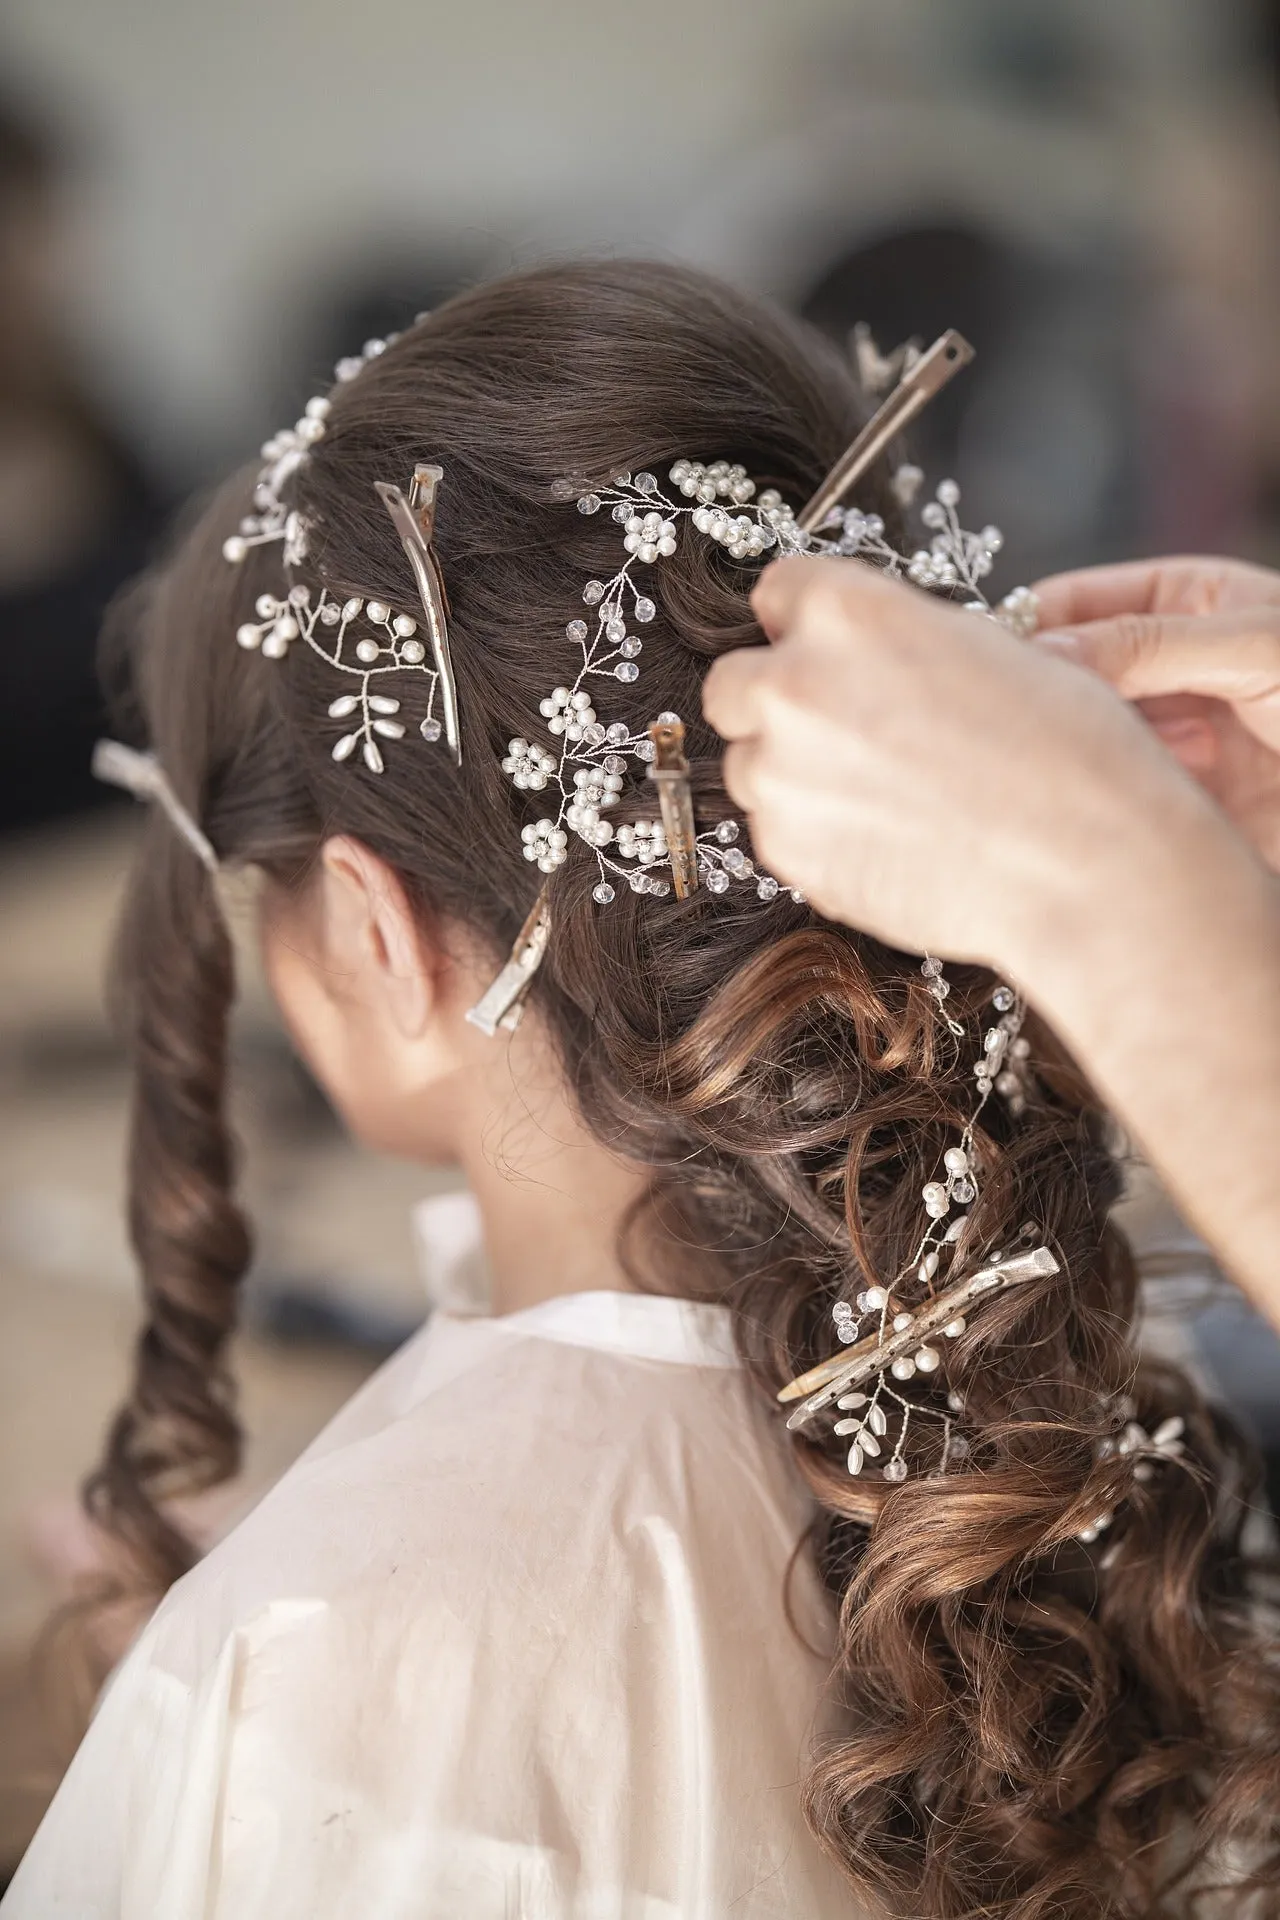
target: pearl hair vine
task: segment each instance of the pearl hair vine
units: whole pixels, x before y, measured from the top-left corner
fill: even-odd
[[[384,771],[383,741],[403,739],[407,730],[400,696],[373,690],[384,674],[420,673],[428,682],[427,703],[416,730],[430,744],[444,736],[456,765],[462,760],[457,697],[448,637],[446,595],[432,545],[437,490],[444,476],[441,467],[420,462],[413,473],[407,497],[398,487],[379,481],[375,486],[394,523],[413,573],[432,655],[419,636],[419,619],[369,595],[339,597],[291,578],[309,557],[311,529],[304,515],[287,505],[282,493],[327,430],[331,397],[321,394],[310,398],[295,425],[274,435],[261,447],[265,463],[254,485],[254,511],[223,544],[224,559],[241,566],[253,548],[279,542],[287,584],[283,596],[264,592],[255,603],[256,621],[241,622],[235,635],[241,647],[281,661],[299,638],[336,672],[355,680],[354,688],[335,697],[327,709],[332,720],[357,723],[336,740],[331,755],[340,764],[357,755],[369,773]],[[334,373],[339,386],[353,380],[399,336],[367,341],[360,355],[340,359]],[[356,636],[348,647],[348,631],[355,626]]]
[[[981,1188],[981,1158],[974,1139],[980,1118],[993,1094],[1003,1099],[1015,1119],[1024,1112],[1033,1092],[1029,1044],[1022,1034],[1026,1006],[1012,987],[1000,982],[990,998],[995,1019],[986,1030],[973,1069],[977,1098],[957,1143],[945,1149],[939,1174],[924,1183],[920,1194],[925,1220],[919,1239],[891,1284],[864,1287],[853,1302],[837,1299],[831,1311],[840,1351],[789,1382],[776,1396],[783,1406],[799,1401],[786,1424],[795,1431],[835,1404],[834,1436],[849,1442],[846,1462],[849,1475],[859,1477],[878,1467],[883,1481],[896,1485],[908,1479],[907,1444],[914,1419],[935,1419],[941,1425],[941,1443],[930,1476],[943,1476],[970,1453],[964,1392],[952,1383],[957,1341],[968,1328],[968,1315],[986,1299],[1034,1278],[1056,1276],[1061,1264],[1030,1223],[1019,1234],[1020,1247],[988,1250],[974,1267],[969,1225]],[[1106,1408],[1121,1431],[1098,1442],[1094,1459],[1129,1458],[1135,1481],[1149,1480],[1156,1464],[1181,1456],[1184,1422],[1180,1415],[1165,1419],[1149,1434],[1135,1421],[1133,1400],[1124,1395]],[[963,1039],[966,1029],[946,1010],[951,988],[940,962],[928,955],[920,965],[925,984],[952,1035]],[[1076,1536],[1090,1545],[1111,1525],[1115,1504],[1096,1513]],[[920,1399],[908,1387],[937,1375],[948,1383],[943,1404]]]
[[[939,1174],[925,1182],[920,1193],[925,1220],[915,1246],[890,1287],[872,1285],[859,1293],[854,1303],[838,1300],[832,1310],[837,1341],[847,1349],[791,1381],[777,1394],[781,1404],[802,1401],[787,1422],[791,1430],[802,1426],[834,1401],[839,1411],[855,1417],[836,1420],[834,1433],[851,1441],[846,1462],[851,1475],[861,1475],[869,1462],[878,1460],[894,1422],[893,1446],[881,1474],[892,1483],[908,1477],[906,1449],[913,1418],[937,1418],[943,1427],[938,1472],[967,1453],[967,1442],[956,1421],[963,1412],[963,1398],[952,1390],[943,1409],[900,1391],[919,1374],[927,1379],[942,1368],[943,1346],[966,1332],[968,1304],[983,1294],[1060,1270],[1048,1246],[1029,1247],[1011,1254],[991,1251],[975,1272],[965,1273],[970,1211],[979,1197],[981,1170],[975,1139],[978,1123],[993,1094],[1005,1100],[1015,1117],[1024,1111],[1031,1091],[1028,1044],[1021,1032],[1026,1007],[1013,988],[1001,983],[992,994],[993,1018],[974,1066],[976,1102],[957,1142],[945,1150]],[[963,1039],[966,1028],[947,1011],[951,987],[938,960],[927,955],[920,967],[927,988],[952,1036]],[[925,1289],[925,1298],[912,1307],[905,1302],[911,1284]]]

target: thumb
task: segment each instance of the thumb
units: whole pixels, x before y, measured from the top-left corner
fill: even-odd
[[[1210,615],[1126,614],[1034,636],[1034,643],[1058,657],[1073,660],[1104,678],[1125,698],[1132,700],[1177,693],[1195,694],[1234,704],[1280,700],[1280,608],[1263,606]]]

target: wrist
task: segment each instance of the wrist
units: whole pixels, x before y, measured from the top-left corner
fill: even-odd
[[[1280,936],[1280,891],[1244,841],[1199,789],[1179,778],[1157,805],[1117,805],[1099,822],[1088,853],[1045,863],[1008,938],[1007,970],[1041,1009],[1065,1028],[1092,1027],[1101,1016],[1100,995],[1130,1007],[1153,978],[1160,978],[1162,992],[1176,991],[1177,975],[1189,990],[1234,950],[1241,929],[1273,924]]]

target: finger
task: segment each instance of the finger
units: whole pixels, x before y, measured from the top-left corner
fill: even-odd
[[[1042,627],[1070,627],[1126,613],[1153,612],[1165,562],[1159,561],[1136,561],[1063,572],[1036,582],[1033,589],[1040,602]]]
[[[1043,627],[1068,626],[1135,613],[1208,614],[1236,606],[1280,604],[1280,573],[1246,562],[1214,556],[1178,555],[1071,571],[1048,577],[1035,584]]]
[[[1197,777],[1203,777],[1215,770],[1222,758],[1218,733],[1208,721],[1196,718],[1148,718],[1152,730],[1171,754],[1190,772]]]
[[[1077,627],[1065,633],[1036,636],[1042,648],[1075,659],[1107,680],[1125,699],[1136,699],[1175,693],[1197,694],[1236,705],[1280,698],[1280,609],[1266,607],[1213,616],[1126,615]]]
[[[722,777],[725,788],[731,798],[748,816],[757,811],[758,792],[756,775],[758,767],[758,749],[753,741],[736,741],[729,745],[723,757]]]
[[[773,562],[761,575],[751,595],[752,609],[771,642],[780,641],[799,625],[830,623],[852,630],[859,623],[903,608],[919,595],[917,589],[889,576],[860,558],[825,555],[790,555]]]
[[[771,659],[766,648],[757,647],[737,650],[718,656],[703,681],[701,698],[704,717],[723,739],[732,740],[753,735],[760,725],[760,683]]]
[[[824,577],[832,565],[848,564],[817,556],[791,554],[774,561],[762,572],[750,596],[751,605],[757,620],[770,640],[775,642],[793,625],[799,606],[818,578]]]

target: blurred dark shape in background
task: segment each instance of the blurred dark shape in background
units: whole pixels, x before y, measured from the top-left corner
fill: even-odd
[[[1131,555],[1140,536],[1134,463],[1135,417],[1133,382],[1126,355],[1134,300],[1117,262],[1104,256],[1067,262],[975,228],[921,225],[885,234],[835,262],[801,303],[801,313],[837,340],[847,339],[854,323],[865,322],[880,343],[894,344],[911,337],[925,345],[951,325],[977,349],[976,365],[926,412],[910,437],[910,454],[930,476],[955,476],[982,519],[1000,524],[1022,574],[1035,577],[1075,553],[1105,560]]]
[[[0,101],[0,832],[85,810],[104,797],[89,775],[89,754],[103,724],[95,664],[97,635],[105,607],[118,587],[143,566],[164,515],[164,503],[134,454],[83,386],[60,326],[57,306],[62,244],[60,197],[63,160],[52,135],[11,102]]]

